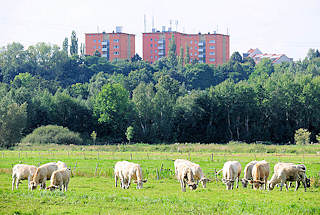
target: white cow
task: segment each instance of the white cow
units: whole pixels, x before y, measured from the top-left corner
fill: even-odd
[[[282,188],[284,184],[288,181],[290,182],[294,181],[298,182],[295,191],[297,191],[299,187],[300,183],[299,184],[300,180],[303,184],[306,192],[307,183],[306,185],[306,178],[305,169],[304,169],[299,165],[284,165],[281,167],[278,166],[275,170],[276,170],[273,175],[271,179],[268,183],[268,186],[269,190],[273,190],[275,186],[279,183],[281,183],[280,187],[280,191],[282,191]],[[286,186],[287,191],[288,190],[288,186]]]
[[[236,187],[238,188],[238,185],[241,172],[241,164],[237,161],[229,161],[225,163],[222,170],[223,172],[223,177],[222,181],[226,184],[226,189],[229,190],[233,189],[234,184],[235,180],[237,183]]]
[[[143,183],[146,183],[147,181],[148,180],[143,180],[142,174],[142,170],[139,164],[134,163],[126,161],[120,161],[116,163],[114,171],[115,177],[115,185],[117,188],[117,180],[120,179],[122,189],[128,189],[130,186],[132,180],[134,180],[134,183],[137,183],[137,189],[139,189],[143,188]]]
[[[38,168],[33,176],[32,180],[30,183],[31,189],[34,190],[39,185],[37,184],[41,184],[40,189],[45,189],[46,187],[46,180],[50,179],[53,172],[57,170],[58,168],[58,167],[57,163],[53,162],[42,165]]]
[[[267,184],[267,180],[269,176],[270,172],[270,167],[269,163],[264,160],[258,162],[253,166],[252,173],[252,178],[251,183],[253,183],[253,186],[255,190],[260,188],[260,186],[264,184],[264,189],[266,189]]]
[[[28,190],[30,187],[30,183],[31,179],[37,168],[36,166],[24,164],[17,164],[13,167],[12,172],[12,190],[14,190],[14,185],[16,185],[16,188],[17,190],[20,182],[21,184],[20,180],[28,180]]]
[[[187,163],[182,161],[184,160],[178,159],[174,162],[175,169],[175,173],[177,178],[180,183],[182,191],[182,192],[186,192],[186,185],[188,185],[191,190],[195,190],[197,188],[197,184],[195,182],[193,173],[191,168]]]
[[[252,172],[253,166],[259,161],[253,161],[249,162],[246,166],[244,170],[244,178],[242,180],[242,184],[244,188],[246,188],[248,184],[249,181],[253,179],[252,176]]]
[[[50,186],[48,187],[47,188],[47,189],[52,191],[53,190],[59,188],[61,192],[62,191],[67,191],[69,182],[70,180],[71,170],[67,168],[62,168],[53,172],[50,180],[51,182]]]
[[[211,181],[205,177],[201,167],[197,164],[187,160],[181,159],[176,159],[175,162],[175,164],[180,163],[184,163],[190,167],[192,171],[194,179],[197,181],[197,186],[200,181],[204,189],[205,187],[206,189],[206,183]],[[175,172],[177,176],[177,174],[178,170],[175,167]]]

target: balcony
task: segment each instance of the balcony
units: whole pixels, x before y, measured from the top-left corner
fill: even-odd
[[[162,45],[160,46],[158,46],[159,51],[160,50],[162,50],[166,47]]]
[[[165,54],[165,52],[163,51],[159,51],[158,55],[160,56],[164,56]]]
[[[108,41],[105,41],[100,44],[104,45],[108,45]]]
[[[204,52],[205,50],[201,48],[201,50],[199,47],[198,52]]]
[[[108,51],[110,49],[106,48],[102,48],[102,51]]]
[[[108,55],[109,54],[103,54],[100,56],[105,57],[106,57],[107,59]]]
[[[203,42],[199,42],[198,44],[199,48],[200,46],[204,46],[206,44]]]
[[[162,39],[157,42],[160,44],[164,44],[165,42],[166,41]]]
[[[200,58],[204,58],[206,56],[202,54],[201,54],[197,56]]]

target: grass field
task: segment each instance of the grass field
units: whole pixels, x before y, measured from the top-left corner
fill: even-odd
[[[21,145],[10,151],[0,151],[0,214],[320,214],[320,189],[319,178],[320,164],[319,145],[308,146],[304,147],[298,146],[270,146],[260,145],[250,146],[246,144],[223,145],[201,145],[197,144],[163,145],[151,146],[140,144],[128,146],[75,146],[39,145],[35,146]],[[243,170],[247,162],[255,159],[260,160],[265,159],[271,164],[271,170],[278,161],[287,162],[304,163],[307,167],[307,175],[312,178],[312,187],[305,192],[302,186],[296,193],[292,187],[289,191],[280,192],[278,187],[273,191],[245,189],[240,186],[236,190],[227,191],[221,181],[215,182],[214,170],[222,168],[224,162],[231,160],[237,160],[241,163]],[[20,185],[19,190],[11,191],[11,169],[14,164],[21,163],[37,165],[59,160],[64,161],[73,171],[74,176],[69,185],[69,190],[65,193],[58,191],[28,191],[26,180]],[[181,192],[180,185],[174,177],[172,160],[178,158],[188,159],[201,165],[207,177],[214,180],[204,189],[200,186],[194,191]],[[143,167],[144,176],[149,180],[140,191],[133,186],[127,190],[114,187],[113,166],[118,160],[126,160],[138,163]]]

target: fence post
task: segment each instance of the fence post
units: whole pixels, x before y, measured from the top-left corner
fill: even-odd
[[[213,152],[211,155],[211,161],[213,161]]]
[[[157,180],[159,180],[159,173],[157,168],[156,170]]]
[[[4,158],[4,152],[2,152],[2,158]]]
[[[132,159],[132,153],[130,153],[131,161]]]
[[[189,157],[189,161],[191,161],[190,152],[188,152]]]
[[[19,160],[20,158],[20,149],[19,151]]]
[[[98,167],[98,164],[100,163],[97,162],[94,175],[95,177],[96,175]]]

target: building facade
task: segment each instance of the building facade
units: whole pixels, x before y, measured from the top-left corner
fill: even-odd
[[[156,31],[149,33],[143,33],[143,59],[148,62],[152,63],[168,54],[169,46],[172,37],[173,35],[175,40],[176,46],[176,52],[178,57],[180,54],[181,47],[183,48],[184,56],[186,51],[187,46],[189,49],[190,61],[196,60],[201,63],[213,64],[218,65],[225,63],[229,60],[229,35],[215,34],[217,33],[209,34],[186,34],[178,32],[166,31]]]
[[[118,32],[114,33],[108,33],[102,32],[104,33],[85,33],[85,55],[94,55],[95,52],[98,51],[100,52],[101,56],[107,58],[107,60],[112,61],[120,59],[131,59],[135,54],[135,35],[131,34],[124,33]]]

